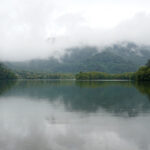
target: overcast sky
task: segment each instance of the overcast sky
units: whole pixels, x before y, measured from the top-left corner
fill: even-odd
[[[57,56],[63,53],[63,49],[74,46],[95,45],[100,47],[109,44],[120,41],[131,41],[136,42],[139,44],[150,44],[150,0],[0,0],[0,60],[25,60],[35,58],[44,58],[53,55]]]

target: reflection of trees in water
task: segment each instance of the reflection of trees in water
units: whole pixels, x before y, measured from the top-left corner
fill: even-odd
[[[104,87],[116,85],[127,87],[132,87],[132,82],[130,81],[121,81],[117,80],[119,81],[112,80],[114,81],[109,80],[111,81],[101,81],[103,80],[99,81],[101,80],[97,81],[96,80],[94,81],[76,81],[76,85],[81,87],[82,88],[91,88]]]
[[[49,99],[49,101],[55,101],[59,99],[65,104],[66,108],[72,111],[76,111],[95,112],[99,110],[99,108],[103,108],[109,112],[114,113],[118,115],[125,113],[129,116],[136,116],[141,112],[145,112],[150,111],[150,83],[146,82],[147,83],[122,82],[124,81],[108,81],[110,82],[104,81],[80,81],[58,80],[23,80],[18,82],[14,81],[0,81],[0,94],[1,94],[8,90],[15,85],[15,88],[13,88],[9,91],[9,95],[21,96],[25,97],[26,96],[36,100],[41,99]],[[143,96],[146,95],[147,97]]]
[[[58,100],[58,99],[65,104],[66,108],[72,111],[76,111],[95,112],[99,110],[99,108],[102,108],[110,112],[114,113],[118,115],[125,113],[129,116],[135,116],[141,112],[146,112],[150,110],[150,104],[147,98],[135,89],[137,88],[135,83],[131,82],[124,82],[120,81],[114,82],[115,81],[110,82],[94,81],[74,81],[54,80],[56,81],[50,80],[27,80],[25,81],[19,81],[9,94],[18,96],[22,96],[25,97],[25,96],[33,98],[36,100],[41,99],[49,99],[49,101],[54,101]]]
[[[34,80],[21,80],[17,82],[17,85],[23,87],[27,87],[25,88],[30,87],[39,87],[43,88],[41,87],[52,86],[56,87],[58,86],[62,86],[60,85],[65,86],[70,86],[74,84],[75,80],[70,79],[72,80],[67,79],[69,80],[63,80],[59,79],[61,80],[57,79],[59,80],[55,79],[57,80],[53,79],[52,80],[50,79],[36,79]]]
[[[131,116],[135,116],[140,112],[145,112],[150,111],[150,104],[148,100],[150,100],[150,82],[144,82],[138,83],[127,81],[129,82],[119,81],[116,82],[114,81],[105,82],[101,81],[98,82],[94,81],[88,81],[82,82],[84,81],[80,81],[76,84],[82,88],[101,88],[101,90],[99,90],[99,94],[101,98],[102,102],[99,103],[100,105],[101,106],[109,111],[112,111],[118,114],[125,112],[128,112],[128,115]],[[143,97],[141,93],[142,93],[145,95],[147,95],[148,99],[144,97]],[[138,93],[136,89],[138,89],[139,92]]]
[[[147,96],[150,102],[150,82],[137,82],[133,85],[139,90],[139,92]]]
[[[17,80],[0,80],[0,95],[7,91],[8,90],[15,85],[16,81]]]

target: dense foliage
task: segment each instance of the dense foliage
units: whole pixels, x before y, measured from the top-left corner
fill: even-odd
[[[18,76],[18,78],[23,79],[74,79],[74,75],[72,74],[68,74],[54,73],[56,74],[52,73],[38,73],[32,72],[22,71],[18,72],[20,71],[16,72],[16,73]]]
[[[0,64],[0,80],[14,79],[18,78],[17,77],[12,71],[8,69],[1,63]]]
[[[139,81],[150,81],[150,60],[149,60],[146,65],[147,66],[143,66],[139,68],[139,69],[135,74],[135,79]]]
[[[130,80],[134,78],[134,73],[130,73],[116,74],[110,74],[102,72],[81,72],[77,74],[76,75],[76,79],[79,80],[94,80],[109,79],[119,79]]]
[[[149,59],[145,66],[140,67],[139,70],[134,73],[130,73],[114,74],[110,74],[102,72],[81,72],[77,74],[76,75],[76,79],[79,80],[93,80],[108,79],[125,79],[129,80],[144,81],[150,81],[150,61]]]

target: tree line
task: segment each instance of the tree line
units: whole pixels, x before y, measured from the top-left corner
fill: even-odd
[[[129,73],[115,74],[110,74],[102,72],[81,72],[77,74],[75,75],[77,76],[75,76],[77,80],[93,80],[108,79],[120,79],[124,80],[122,79],[127,80],[132,80],[134,76],[134,73]]]
[[[0,80],[4,80],[13,79],[17,79],[17,77],[15,73],[14,73],[1,63],[0,64]]]
[[[76,80],[94,80],[109,79],[120,79],[129,80],[144,81],[150,81],[150,61],[149,59],[145,66],[139,67],[141,68],[137,69],[139,70],[133,73],[128,73],[114,74],[110,74],[102,72],[80,72],[75,76]]]
[[[21,71],[16,71],[16,73],[19,79],[74,79],[75,78],[73,74],[69,74],[55,73],[39,73],[35,72]]]
[[[136,72],[135,72],[134,76],[135,80],[144,81],[150,81],[150,61],[149,59],[145,66],[140,67],[138,71]]]
[[[13,71],[9,69],[1,63],[0,64],[0,80],[17,79],[17,78],[20,79],[73,79],[75,78],[77,80],[92,80],[109,79],[115,79],[128,80],[145,81],[150,81],[150,61],[149,59],[145,66],[140,67],[137,72],[129,73],[113,74],[106,73],[102,72],[80,72],[75,75],[73,74],[51,73],[40,73],[24,71]]]

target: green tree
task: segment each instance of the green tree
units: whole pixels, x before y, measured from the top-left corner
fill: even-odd
[[[17,77],[15,74],[16,73],[14,73],[3,65],[4,64],[0,63],[0,80],[14,79],[18,78]]]
[[[149,59],[146,64],[146,66],[150,68],[150,59]]]
[[[150,81],[150,61],[149,59],[145,66],[140,67],[139,69],[135,74],[135,79],[139,81]]]

